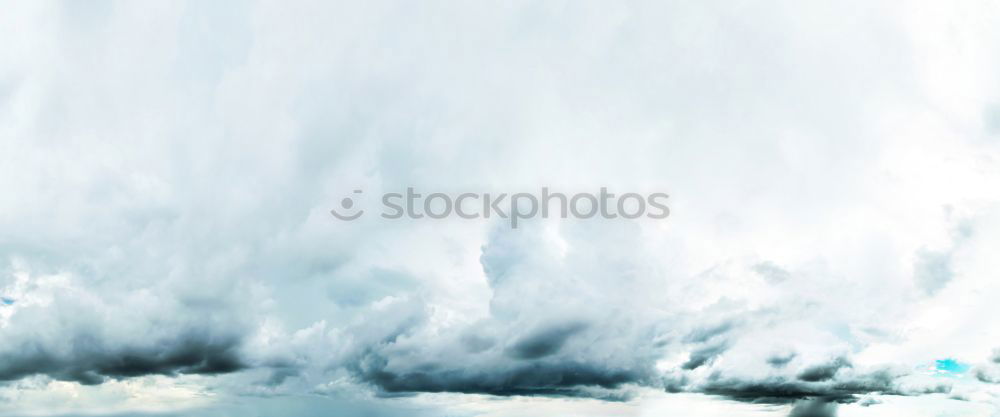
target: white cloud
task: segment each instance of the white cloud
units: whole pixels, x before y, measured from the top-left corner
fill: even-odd
[[[673,408],[666,395],[709,415],[788,414],[795,396],[777,397],[767,387],[843,396],[948,390],[964,404],[938,394],[838,407],[840,416],[910,411],[913,404],[972,416],[996,404],[997,387],[969,375],[943,381],[919,373],[921,365],[949,357],[991,373],[990,355],[1000,340],[984,320],[992,312],[1000,173],[997,130],[998,8],[986,0],[954,4],[772,1],[763,3],[705,2],[429,4],[264,2],[252,3],[23,3],[8,5],[0,16],[0,364],[6,414],[144,411],[137,400],[149,394],[179,407],[213,411],[288,404],[304,397],[301,413],[335,403],[362,412],[509,415],[534,407],[554,412],[640,415]],[[672,215],[665,221],[530,221],[515,231],[488,220],[388,221],[373,216],[340,224],[326,213],[352,190],[362,188],[369,208],[381,193],[411,186],[427,192],[532,192],[544,186],[563,191],[668,191]],[[557,394],[629,401],[535,398],[487,399],[479,394]],[[696,394],[707,393],[782,404],[736,404]],[[69,392],[82,399],[57,410],[43,405]],[[453,392],[391,399],[374,396],[415,390]],[[225,358],[231,367],[205,366]]]

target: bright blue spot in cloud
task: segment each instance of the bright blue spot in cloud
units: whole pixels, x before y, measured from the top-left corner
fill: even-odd
[[[958,376],[966,372],[970,367],[969,365],[961,363],[956,360],[951,358],[936,360],[935,371],[936,369],[937,374],[944,376]]]
[[[10,298],[4,297],[0,297],[0,303],[2,303],[4,305],[12,305],[15,301],[15,300]]]

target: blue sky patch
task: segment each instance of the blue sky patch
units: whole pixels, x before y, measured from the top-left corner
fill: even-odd
[[[959,376],[967,371],[971,367],[952,358],[950,358],[935,360],[935,368],[936,374],[943,376]]]

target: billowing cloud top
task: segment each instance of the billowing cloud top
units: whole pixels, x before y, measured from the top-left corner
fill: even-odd
[[[992,415],[1000,402],[1000,328],[992,323],[1000,290],[1000,6],[986,0],[935,4],[869,1],[408,3],[404,2],[23,2],[5,5],[0,16],[0,414],[314,415],[334,408],[350,415],[668,415],[713,416]],[[380,195],[410,188],[427,193],[599,192],[668,193],[668,219],[527,219],[514,230],[502,219],[383,219],[376,214]],[[340,221],[329,214],[348,196],[367,213],[356,221]]]

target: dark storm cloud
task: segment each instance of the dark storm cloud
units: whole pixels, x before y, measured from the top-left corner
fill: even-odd
[[[110,378],[117,379],[156,374],[163,375],[192,374],[219,374],[237,371],[246,367],[237,351],[240,340],[235,335],[218,336],[202,331],[193,331],[175,339],[161,340],[153,344],[136,347],[109,347],[96,337],[82,335],[71,339],[69,351],[57,350],[35,343],[24,342],[21,347],[0,357],[0,380],[14,380],[37,374],[43,374],[59,380],[74,381],[83,384],[99,384]]]
[[[688,361],[682,365],[682,369],[687,370],[692,370],[700,367],[710,362],[727,350],[727,344],[722,343],[707,346],[696,350],[691,353]]]
[[[895,383],[897,376],[885,370],[865,374],[855,375],[848,378],[816,382],[778,377],[751,380],[735,378],[727,378],[719,374],[713,375],[708,382],[694,390],[705,394],[722,396],[734,400],[755,403],[785,404],[807,399],[819,398],[829,402],[849,403],[857,400],[857,395],[870,394],[914,395],[918,393],[904,391],[898,388]]]
[[[810,382],[815,382],[828,380],[834,378],[839,370],[851,366],[850,362],[846,358],[838,357],[827,363],[810,367],[802,371],[798,376],[799,380]]]
[[[726,320],[715,324],[699,327],[689,333],[684,337],[683,341],[689,343],[704,344],[691,352],[687,361],[681,365],[681,369],[686,370],[691,370],[696,369],[712,362],[715,358],[719,356],[729,349],[729,342],[722,337],[734,330],[738,323],[734,320]]]
[[[594,324],[580,320],[540,326],[521,335],[511,335],[509,344],[501,342],[504,337],[470,331],[454,337],[453,342],[439,348],[448,353],[434,353],[412,354],[430,346],[424,343],[417,345],[407,343],[420,341],[412,327],[403,326],[401,331],[390,329],[405,336],[389,338],[373,336],[374,343],[366,341],[355,355],[345,362],[346,369],[361,381],[373,385],[384,394],[400,394],[422,392],[449,392],[486,394],[502,396],[517,395],[545,395],[598,397],[605,399],[620,399],[621,394],[610,392],[626,384],[647,384],[655,378],[650,362],[629,358],[618,362],[590,358],[580,352],[591,344],[570,345]]]
[[[712,381],[701,387],[700,391],[706,394],[715,395],[742,402],[776,404],[785,404],[812,397],[820,397],[836,401],[849,401],[856,392],[849,390],[839,390],[830,387],[788,380],[783,378],[772,378],[774,379],[751,380],[729,379]]]
[[[641,370],[605,368],[595,364],[569,361],[549,362],[529,362],[509,367],[498,364],[494,369],[466,370],[459,367],[444,367],[428,366],[423,369],[397,373],[385,368],[386,359],[378,357],[368,357],[365,362],[378,364],[370,369],[355,369],[361,378],[388,393],[423,392],[448,392],[488,394],[501,396],[518,395],[542,395],[593,396],[583,388],[590,387],[613,389],[628,383],[637,383],[649,377],[648,373]]]
[[[581,322],[574,322],[545,328],[527,335],[518,341],[507,350],[508,356],[519,359],[536,359],[551,355],[558,352],[559,350],[571,336],[585,329],[587,325]]]

